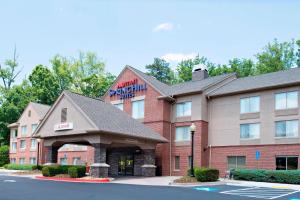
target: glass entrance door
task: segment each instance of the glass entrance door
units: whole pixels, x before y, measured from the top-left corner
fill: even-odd
[[[134,175],[133,171],[134,163],[133,155],[131,154],[127,155],[120,155],[118,163],[118,174],[121,175],[128,176],[132,176]]]

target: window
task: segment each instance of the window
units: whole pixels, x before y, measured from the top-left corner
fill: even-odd
[[[30,160],[30,164],[35,165],[33,164],[37,164],[37,161],[35,157],[31,157]]]
[[[35,150],[36,148],[36,139],[31,139],[31,144],[30,148],[31,150]]]
[[[64,158],[60,158],[60,164],[63,165],[67,165],[67,157],[62,157]]]
[[[27,126],[25,125],[26,126],[22,126],[21,129],[21,134],[22,136],[26,136],[27,132]]]
[[[114,104],[114,106],[121,110],[123,110],[123,103],[118,103],[120,104]]]
[[[189,102],[185,102],[181,103],[177,103],[176,106],[176,116],[179,117],[187,116],[191,116],[191,104],[193,103]]]
[[[140,119],[144,118],[144,100],[140,100],[136,101],[133,101],[132,104],[132,117],[136,119]]]
[[[236,169],[245,168],[246,164],[246,156],[228,156],[227,159],[228,165],[228,169]]]
[[[179,170],[180,168],[180,156],[175,156],[175,170]]]
[[[260,137],[260,124],[256,123],[252,123],[254,124],[241,124],[240,127],[240,138],[243,139],[256,139]]]
[[[26,140],[20,140],[20,149],[24,150],[26,147]]]
[[[190,126],[186,126],[182,127],[176,127],[176,132],[175,141],[190,141],[191,137],[190,128]]]
[[[73,165],[80,165],[81,164],[80,160],[81,161],[80,157],[73,157]]]
[[[61,111],[61,122],[67,122],[67,108],[63,108]]]
[[[289,121],[280,121],[276,122],[276,131],[275,136],[278,137],[294,137],[298,136],[298,120],[291,120]]]
[[[254,97],[252,97],[242,98],[240,100],[240,113],[250,113],[259,112],[260,110],[259,106],[260,104],[260,97],[258,96]]]
[[[188,163],[189,165],[187,166],[191,167],[192,157],[190,156],[188,156]]]
[[[31,132],[34,133],[38,125],[36,124],[32,124],[31,127]]]
[[[31,110],[29,110],[28,113],[28,117],[31,117]]]
[[[19,158],[19,164],[22,164],[20,165],[25,164],[25,158]]]
[[[12,129],[11,132],[11,138],[17,138],[17,129]]]
[[[16,164],[16,158],[11,158],[10,161],[11,164]]]
[[[286,109],[297,108],[298,106],[298,91],[294,91],[292,92],[287,92],[275,94],[275,109],[277,110]]]
[[[14,152],[17,150],[17,142],[12,142],[11,145],[11,151]]]
[[[297,170],[298,168],[298,157],[296,156],[279,156],[277,157],[276,158],[276,170]]]

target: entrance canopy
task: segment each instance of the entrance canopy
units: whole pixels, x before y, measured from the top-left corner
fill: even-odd
[[[65,90],[56,101],[46,115],[34,134],[35,137],[46,138],[77,135],[95,134],[95,133],[129,138],[136,138],[150,141],[156,143],[163,143],[168,141],[165,138],[140,122],[134,119],[124,112],[112,105],[101,100],[87,97],[74,93]]]

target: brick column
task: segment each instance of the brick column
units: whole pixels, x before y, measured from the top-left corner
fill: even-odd
[[[50,146],[46,146],[44,147],[45,153],[45,165],[48,165],[57,164],[58,151],[59,147]]]
[[[155,157],[155,150],[153,149],[145,149],[143,150],[144,160],[144,165],[142,165],[142,176],[151,177],[156,175]]]
[[[98,143],[92,144],[95,150],[94,151],[94,162],[91,166],[91,176],[94,177],[108,177],[108,168],[110,167],[106,162],[106,153],[107,145]]]

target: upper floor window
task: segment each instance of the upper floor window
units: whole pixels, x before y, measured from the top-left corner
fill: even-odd
[[[67,108],[63,108],[61,111],[61,122],[66,122],[67,120]]]
[[[14,152],[17,150],[17,142],[12,142],[11,145],[11,151]]]
[[[288,121],[277,121],[276,124],[276,131],[275,136],[278,137],[294,137],[298,136],[298,120],[290,120]]]
[[[190,141],[191,137],[190,128],[190,126],[185,126],[181,127],[176,127],[176,132],[175,141]]]
[[[286,109],[297,108],[298,106],[298,91],[291,91],[293,92],[289,92],[279,93],[275,94],[275,106],[276,110]]]
[[[36,148],[36,139],[31,139],[31,144],[30,149],[35,150]]]
[[[117,103],[119,104],[114,104],[114,106],[121,110],[123,110],[123,103]]]
[[[243,139],[254,139],[259,138],[260,134],[260,124],[258,123],[255,123],[251,124],[241,124],[240,127],[240,138]]]
[[[144,100],[140,100],[136,101],[133,101],[132,104],[132,117],[136,119],[140,119],[144,118]]]
[[[38,125],[37,124],[33,124],[32,123],[31,128],[32,133],[34,133]]]
[[[187,116],[191,116],[191,104],[193,103],[189,102],[184,102],[180,103],[177,103],[176,106],[176,116],[178,117]]]
[[[240,101],[240,113],[250,113],[259,112],[260,110],[259,106],[260,104],[260,97],[258,96],[256,96],[254,97],[241,98]]]
[[[17,129],[12,129],[11,132],[11,138],[17,138]]]
[[[20,149],[26,149],[26,140],[20,140]]]
[[[21,129],[21,134],[22,136],[26,136],[27,132],[27,126],[25,125],[26,126],[22,126]]]
[[[31,117],[31,110],[29,110],[28,113],[28,117]]]

